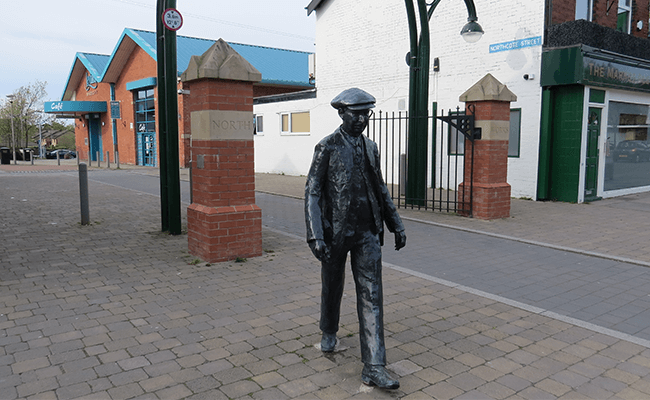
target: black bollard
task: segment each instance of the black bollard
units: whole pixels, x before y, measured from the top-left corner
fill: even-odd
[[[89,225],[89,207],[88,184],[88,178],[87,165],[84,163],[79,163],[79,181],[80,195],[81,217],[81,225]]]

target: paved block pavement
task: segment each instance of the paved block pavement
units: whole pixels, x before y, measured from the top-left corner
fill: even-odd
[[[91,226],[80,227],[76,176],[66,172],[14,173],[0,170],[0,336],[0,398],[58,399],[85,398],[232,399],[455,398],[466,399],[489,398],[608,398],[637,399],[650,397],[650,353],[646,342],[572,323],[467,287],[388,265],[384,270],[386,334],[390,370],[401,379],[402,387],[394,392],[364,387],[360,381],[361,368],[353,287],[349,278],[342,314],[341,342],[348,350],[326,356],[313,346],[318,342],[319,267],[301,237],[278,229],[264,229],[264,256],[253,259],[208,265],[187,253],[187,236],[169,236],[159,232],[159,200],[156,196],[90,181]],[[525,232],[524,214],[534,214],[558,203],[522,202],[533,211],[513,212],[513,218],[492,223],[413,212],[418,218],[439,224],[454,222],[461,228],[514,236],[519,240],[542,241],[546,237],[575,236],[566,220],[588,206],[611,212],[614,221],[626,216],[629,208],[605,204],[612,201],[643,206],[646,195],[634,201],[607,200],[598,205],[566,205],[538,217],[547,224],[566,216],[553,235],[533,226]],[[258,189],[276,192],[300,185],[300,177],[262,176],[261,181],[282,180],[270,190],[258,179]],[[548,243],[621,258],[601,248],[584,249],[566,239]],[[643,248],[631,246],[625,257],[644,264]],[[634,234],[623,229],[614,233],[631,238]]]

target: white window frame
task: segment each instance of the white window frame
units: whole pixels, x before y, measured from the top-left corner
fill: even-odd
[[[263,136],[264,134],[264,115],[262,114],[254,114],[254,123],[255,129],[254,134],[257,136]],[[260,125],[262,129],[260,131]]]
[[[622,10],[622,12],[628,12],[628,16],[625,30],[623,32],[627,34],[631,34],[632,18],[633,0],[618,0],[617,15],[617,19]],[[629,5],[624,4],[627,1],[629,1]]]
[[[310,110],[294,110],[296,111],[283,112],[279,113],[280,118],[279,119],[280,129],[281,135],[294,136],[303,136],[311,134],[311,119]],[[302,114],[305,113],[309,114],[310,122],[309,131],[305,132],[293,132],[292,129],[293,122],[292,119],[294,114]],[[288,115],[288,130],[284,130],[283,123],[283,117]]]
[[[582,15],[578,15],[578,3],[586,4],[587,6],[587,16],[586,20],[591,22],[592,20],[593,22],[593,0],[576,0],[576,3],[575,20],[585,19],[581,17],[583,16]]]

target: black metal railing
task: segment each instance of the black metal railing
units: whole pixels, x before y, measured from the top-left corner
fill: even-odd
[[[427,123],[419,126],[427,126],[429,139],[427,170],[425,175],[427,180],[426,190],[422,196],[414,197],[407,197],[407,172],[408,138],[411,119],[406,111],[394,112],[377,111],[370,119],[366,135],[377,144],[380,153],[382,174],[397,208],[420,209],[459,214],[471,216],[472,202],[472,185],[468,184],[472,180],[473,156],[469,167],[465,167],[465,139],[473,140],[474,124],[473,115],[467,115],[458,109],[445,114],[426,116]],[[463,181],[467,182],[460,192],[458,187]],[[468,150],[473,152],[473,145]]]

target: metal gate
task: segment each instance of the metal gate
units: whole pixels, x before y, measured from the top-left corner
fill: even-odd
[[[427,166],[427,188],[422,197],[410,198],[406,197],[407,177],[407,163],[409,151],[409,117],[407,112],[388,112],[378,111],[370,119],[366,135],[379,146],[382,173],[394,203],[399,208],[421,209],[459,214],[471,216],[473,197],[471,181],[473,181],[473,146],[467,146],[470,153],[469,166],[465,165],[466,138],[470,143],[480,136],[480,128],[475,128],[473,110],[468,114],[458,108],[454,111],[449,110],[445,116],[443,111],[439,116],[435,107],[433,115],[426,117],[428,123],[419,125],[428,127],[429,144]],[[459,193],[459,185],[464,182],[464,194]]]

